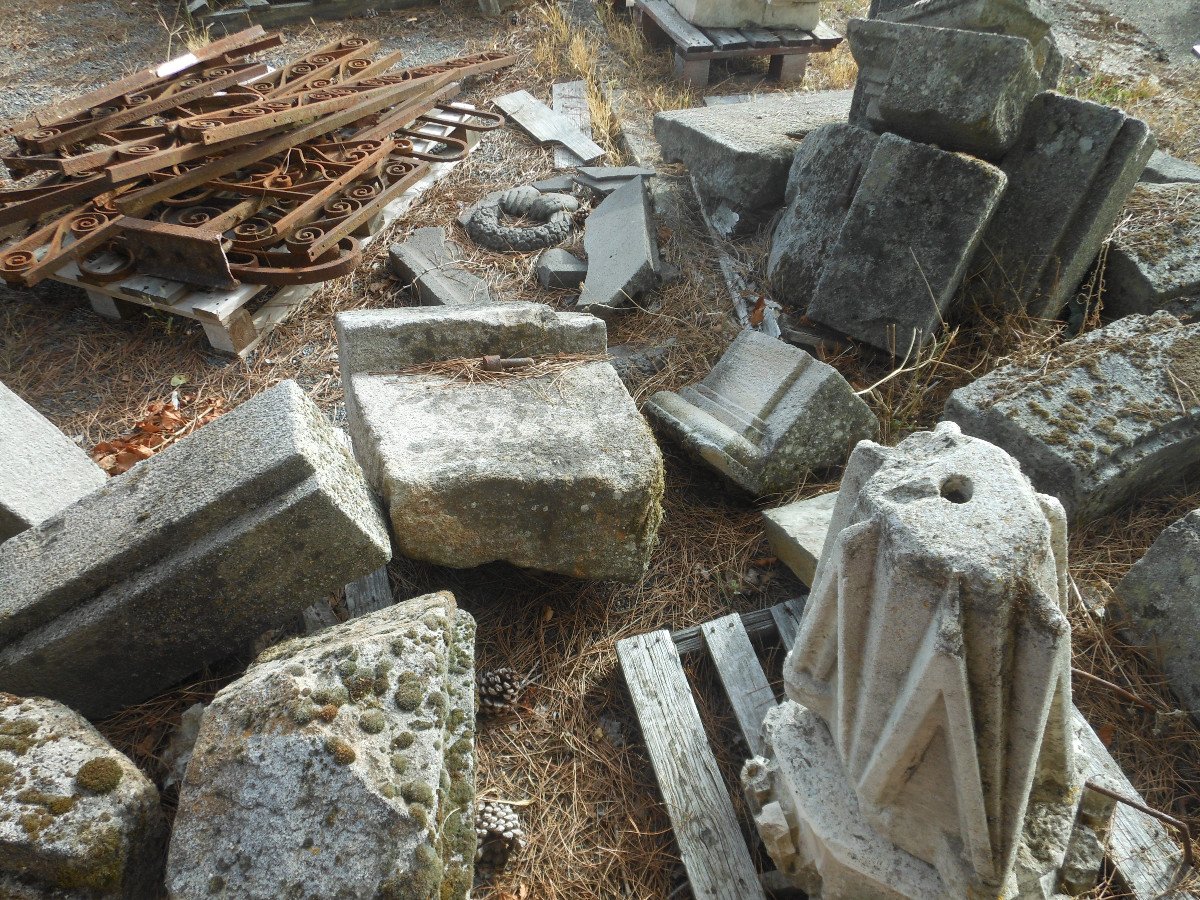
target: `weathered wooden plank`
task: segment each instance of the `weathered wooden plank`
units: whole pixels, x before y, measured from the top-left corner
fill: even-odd
[[[817,41],[816,37],[810,32],[796,29],[781,29],[777,28],[773,30],[782,39],[784,47],[807,47],[815,45]]]
[[[708,650],[751,754],[760,756],[765,750],[761,732],[763,719],[768,711],[776,705],[773,691],[765,675],[739,615],[734,613],[703,624],[701,630]]]
[[[394,602],[386,566],[381,568],[345,586],[345,598],[347,610],[351,619],[391,606]]]
[[[747,612],[741,614],[742,624],[749,637],[757,639],[769,636],[775,629],[770,609],[760,609]],[[704,641],[701,624],[677,630],[671,633],[678,653],[682,656],[704,648]]]
[[[684,56],[696,53],[711,52],[715,47],[704,33],[683,18],[667,0],[637,0],[639,7],[657,23]]]
[[[769,29],[754,27],[745,27],[740,30],[752,47],[760,48],[771,48],[783,46],[783,39]]]
[[[553,110],[573,122],[585,136],[592,137],[592,121],[587,96],[586,82],[581,81],[554,83],[552,87],[552,102]],[[556,145],[554,152],[554,168],[560,169],[583,165],[583,160],[568,148]]]
[[[540,143],[558,143],[568,148],[585,163],[590,163],[604,156],[604,150],[580,130],[578,126],[565,116],[558,114],[526,91],[521,90],[497,98],[494,102],[516,125]]]
[[[843,40],[843,37],[835,30],[822,21],[812,31],[813,36],[824,49],[831,50]]]
[[[789,652],[794,644],[798,631],[806,599],[797,598],[775,606],[771,608],[772,616],[780,637],[780,641],[785,650]]]
[[[618,655],[683,862],[695,900],[766,900],[740,829],[728,791],[712,753],[676,649],[667,630],[662,630],[617,642]]]
[[[738,29],[712,28],[706,28],[704,33],[718,50],[733,50],[750,46],[750,41]]]

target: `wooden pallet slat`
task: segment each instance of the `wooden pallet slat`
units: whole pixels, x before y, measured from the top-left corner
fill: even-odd
[[[559,144],[570,150],[576,157],[589,164],[604,156],[604,150],[582,131],[572,119],[556,112],[523,89],[497,98],[493,102],[516,125],[540,144],[551,143]]]
[[[714,45],[702,31],[684,19],[667,0],[638,0],[639,7],[654,20],[684,55],[714,51]]]
[[[703,30],[718,51],[726,51],[740,49],[750,46],[750,41],[738,29],[707,28]]]
[[[587,95],[586,83],[582,81],[572,81],[552,84],[552,107],[555,112],[574,122],[582,133],[590,138],[592,134],[592,121]],[[565,146],[554,146],[554,168],[560,169],[584,165],[584,160]]]
[[[782,38],[769,29],[757,27],[745,27],[740,30],[750,44],[756,48],[774,48],[782,46],[783,42]]]
[[[739,615],[731,614],[701,625],[706,646],[739,725],[741,732],[752,755],[761,755],[765,750],[761,728],[764,717],[776,704],[774,693],[765,675]]]
[[[785,602],[771,608],[772,618],[778,632],[781,643],[785,651],[790,652],[797,636],[805,604],[805,598]]]
[[[822,20],[812,31],[812,33],[817,42],[825,49],[831,50],[839,44],[843,39],[841,35]]]
[[[783,42],[783,46],[788,47],[810,47],[817,45],[817,39],[811,32],[794,29],[778,29],[773,29]]]
[[[345,600],[349,618],[355,618],[391,606],[394,602],[386,566],[381,568],[345,586]]]

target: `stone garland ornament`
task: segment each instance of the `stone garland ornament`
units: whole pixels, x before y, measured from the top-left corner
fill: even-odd
[[[497,251],[530,251],[555,246],[568,238],[572,228],[572,214],[579,209],[580,203],[574,196],[558,193],[543,194],[531,185],[513,188],[475,209],[466,224],[466,232],[479,245]],[[505,224],[504,216],[532,220],[537,224],[523,225]]]

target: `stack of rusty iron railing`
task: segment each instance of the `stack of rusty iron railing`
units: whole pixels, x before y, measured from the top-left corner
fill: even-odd
[[[490,51],[430,65],[394,70],[401,54],[375,55],[378,43],[354,38],[333,43],[277,70],[249,58],[283,43],[281,36],[255,27],[212,43],[203,49],[0,128],[0,137],[13,136],[18,152],[1,158],[18,185],[0,192],[0,237],[13,239],[0,250],[0,277],[13,284],[34,285],[74,261],[85,281],[102,285],[140,272],[204,287],[231,288],[239,284],[308,284],[349,273],[360,257],[359,235],[384,207],[422,177],[432,163],[462,158],[467,145],[451,136],[423,144],[418,129],[430,124],[452,124],[458,129],[487,130],[503,124],[499,116],[476,110],[465,123],[460,108],[446,105],[458,92],[461,79],[509,65],[515,57]]]

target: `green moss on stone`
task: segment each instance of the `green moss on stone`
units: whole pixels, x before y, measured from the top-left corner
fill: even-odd
[[[341,738],[337,737],[332,737],[326,740],[325,747],[327,751],[331,754],[336,762],[341,765],[348,765],[354,762],[357,757],[356,751],[348,742]]]
[[[359,720],[359,725],[362,730],[369,734],[377,734],[383,731],[386,726],[386,719],[382,711],[375,709],[363,713]]]
[[[403,784],[401,790],[402,797],[409,803],[420,803],[427,806],[432,806],[435,798],[432,790],[426,783],[414,781],[410,781]]]
[[[420,677],[412,672],[403,672],[398,679],[397,686],[394,698],[397,707],[406,712],[413,712],[419,707],[424,697],[424,686]]]
[[[403,731],[392,740],[391,745],[393,749],[402,750],[409,748],[415,741],[416,735],[410,731]]]
[[[117,787],[123,777],[123,772],[118,762],[110,756],[103,756],[90,759],[82,765],[76,775],[76,781],[79,786],[88,791],[98,794],[109,793]]]

